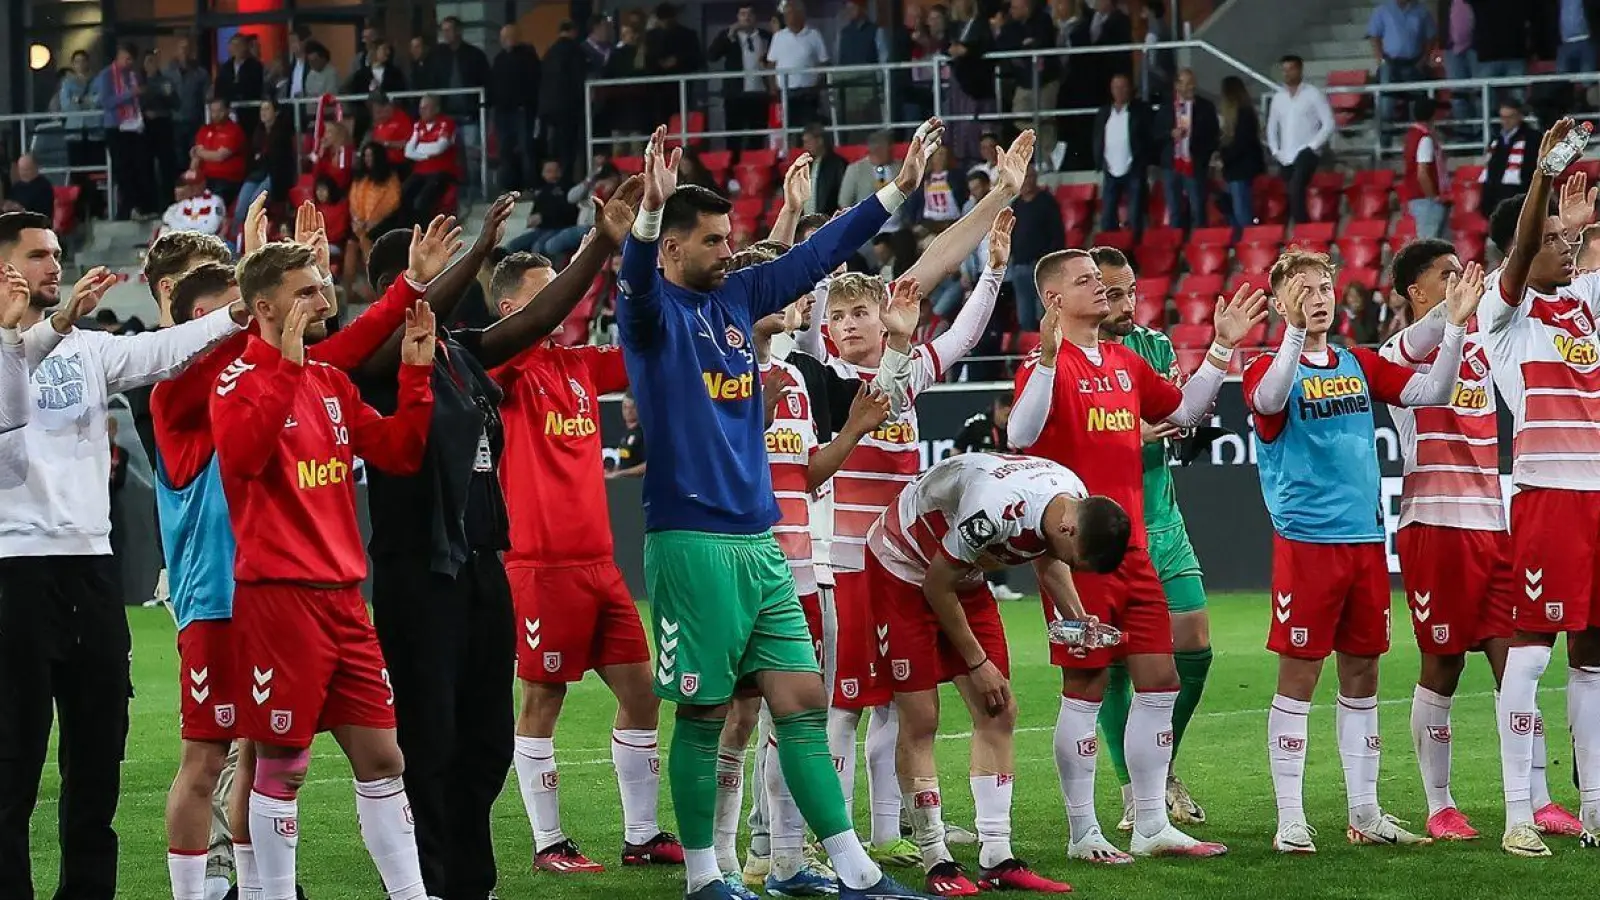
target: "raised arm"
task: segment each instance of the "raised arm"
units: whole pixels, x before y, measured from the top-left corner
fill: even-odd
[[[673,149],[669,155],[665,148],[666,126],[659,126],[653,134],[644,152],[643,193],[638,215],[622,245],[621,262],[618,273],[619,289],[616,301],[617,324],[624,343],[649,340],[659,326],[662,314],[660,280],[657,272],[661,220],[665,203],[676,190],[678,165],[681,159],[681,148]]]
[[[1036,136],[1032,130],[1025,130],[1014,141],[1010,148],[999,150],[994,188],[965,215],[935,238],[904,275],[932,288],[958,269],[989,233],[1001,211],[1008,208],[1017,195],[1033,154]]]
[[[194,360],[229,337],[241,331],[248,322],[248,312],[242,302],[237,301],[198,319],[170,328],[128,336],[102,336],[101,355],[105,370],[107,393],[116,393],[171,378],[179,373]]]
[[[812,194],[812,159],[809,153],[801,152],[793,161],[785,174],[783,189],[783,204],[768,238],[788,245],[793,245],[799,221]]]
[[[1374,393],[1381,400],[1392,405],[1409,406],[1441,405],[1448,402],[1459,373],[1466,325],[1476,313],[1483,294],[1480,270],[1466,272],[1467,277],[1452,277],[1446,289],[1445,323],[1437,357],[1426,372],[1416,371],[1367,352],[1359,356],[1364,366],[1387,367],[1389,371],[1386,378],[1368,372]],[[1395,390],[1396,384],[1404,384],[1399,390]]]
[[[1445,306],[1440,304],[1414,323],[1403,330],[1380,349],[1380,355],[1389,360],[1414,368],[1430,365],[1426,361],[1429,355],[1438,348],[1443,338],[1445,326]],[[1478,282],[1482,283],[1482,272],[1479,266]],[[1478,265],[1474,262],[1467,265],[1469,269]]]
[[[1241,286],[1231,299],[1219,297],[1214,319],[1215,333],[1214,341],[1200,367],[1183,386],[1179,406],[1164,420],[1181,427],[1191,427],[1202,423],[1210,414],[1232,359],[1236,345],[1255,325],[1265,320],[1267,313],[1267,299],[1264,291],[1257,289],[1247,294],[1249,286]],[[1157,384],[1171,387],[1165,380],[1156,379]]]
[[[833,439],[813,453],[808,461],[807,482],[808,490],[817,490],[836,474],[863,437],[884,423],[890,414],[890,402],[888,396],[863,384],[858,390],[850,408],[848,418]]]
[[[399,386],[396,412],[387,418],[363,402],[352,384],[345,382],[346,406],[353,410],[350,433],[352,450],[359,457],[389,475],[413,475],[420,467],[427,442],[433,402],[431,387],[432,362],[437,343],[435,319],[426,302],[420,302],[407,312],[398,379]]]
[[[1542,164],[1548,153],[1572,130],[1571,118],[1563,118],[1544,134],[1537,158],[1533,161],[1533,174],[1520,211],[1511,247],[1507,249],[1499,280],[1501,298],[1507,306],[1519,306],[1523,299],[1532,262],[1544,243],[1552,178],[1543,171]]]
[[[29,374],[25,349],[21,335],[14,326],[0,325],[0,434],[23,427],[28,421],[30,408],[28,380]]]
[[[1015,221],[1014,213],[1008,208],[1001,211],[988,235],[989,251],[987,266],[974,289],[947,330],[928,343],[939,371],[948,371],[951,366],[971,352],[984,335],[993,312],[1009,258],[1012,231]]]
[[[1039,356],[1024,361],[1017,377],[1022,386],[1016,397],[1007,425],[1007,438],[1010,445],[1020,450],[1026,450],[1038,441],[1046,425],[1053,403],[1053,389],[1056,378],[1055,367],[1060,340],[1058,310],[1052,306],[1046,308],[1041,320]]]
[[[118,277],[106,267],[98,266],[89,270],[78,280],[67,300],[56,312],[27,329],[22,335],[27,363],[30,371],[38,366],[60,343],[63,338],[70,333],[79,319],[93,312],[104,293],[118,282]],[[8,272],[17,271],[8,266]],[[7,274],[8,283],[13,277]],[[23,278],[19,272],[15,278]]]
[[[1286,329],[1280,346],[1267,369],[1252,391],[1247,387],[1246,404],[1252,411],[1267,415],[1276,415],[1284,410],[1299,366],[1306,337],[1307,321],[1303,306],[1313,287],[1303,276],[1294,276],[1279,294],[1286,322]]]

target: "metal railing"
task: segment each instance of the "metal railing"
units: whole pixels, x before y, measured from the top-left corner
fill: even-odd
[[[51,112],[0,115],[0,129],[8,130],[13,124],[18,130],[18,146],[22,152],[35,156],[36,160],[42,155],[48,160],[39,166],[40,173],[48,177],[59,176],[61,183],[70,182],[73,175],[106,174],[107,184],[111,184],[111,153],[102,135],[101,114],[98,110],[92,113],[92,118],[83,112]],[[101,143],[102,164],[74,165],[71,161],[68,143]],[[41,137],[58,136],[62,139],[61,153],[65,155],[65,165],[58,164],[47,154],[41,154],[37,145]],[[115,189],[108,186],[108,209],[115,215]]]

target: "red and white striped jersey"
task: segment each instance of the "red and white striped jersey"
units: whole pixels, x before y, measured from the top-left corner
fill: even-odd
[[[1513,481],[1519,486],[1600,492],[1600,349],[1596,343],[1595,313],[1600,304],[1600,274],[1581,275],[1551,296],[1527,290],[1521,302],[1512,306],[1502,294],[1499,270],[1492,274],[1478,312],[1481,339],[1489,355],[1496,384],[1514,414]]]
[[[799,372],[784,362],[774,360],[760,366],[763,380],[774,367],[782,373],[781,392],[772,423],[764,434],[774,493],[780,510],[780,520],[772,529],[788,561],[799,595],[817,593],[817,582],[813,566],[813,545],[810,508],[811,492],[807,489],[809,460],[819,447],[808,391]]]
[[[830,564],[834,571],[858,572],[864,570],[867,532],[876,520],[921,470],[921,439],[914,399],[942,376],[941,366],[931,346],[925,344],[913,347],[909,389],[903,412],[863,437],[833,479],[834,534],[830,546]],[[828,360],[829,367],[838,377],[872,383],[877,371],[858,367],[838,358]]]
[[[1390,406],[1389,410],[1399,436],[1404,463],[1400,527],[1415,523],[1472,530],[1505,531],[1507,527],[1499,476],[1496,394],[1486,351],[1474,321],[1465,337],[1460,371],[1448,405],[1415,408]],[[1437,356],[1437,347],[1419,359],[1412,359],[1404,347],[1401,334],[1394,335],[1380,350],[1384,357],[1426,372]]]
[[[1040,458],[1008,454],[970,453],[958,455],[936,464],[903,489],[896,500],[873,525],[868,540],[870,550],[889,572],[910,583],[921,585],[933,559],[941,554],[972,571],[961,585],[975,587],[983,580],[982,569],[1018,565],[1043,556],[1049,547],[1041,530],[1044,511],[1054,497],[1064,494],[1079,500],[1089,495],[1082,481],[1066,467]]]

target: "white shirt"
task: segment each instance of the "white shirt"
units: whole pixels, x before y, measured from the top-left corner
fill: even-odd
[[[195,231],[212,235],[220,235],[225,215],[225,205],[221,198],[207,190],[192,198],[178,201],[169,206],[162,218],[163,231]]]
[[[825,44],[819,32],[807,25],[798,34],[788,28],[781,29],[773,38],[767,52],[766,59],[775,66],[780,73],[787,69],[799,69],[812,68],[827,64],[829,59]],[[816,74],[791,74],[779,76],[781,84],[789,89],[808,89],[816,86],[821,78]]]
[[[1334,132],[1335,122],[1331,106],[1321,91],[1311,84],[1302,82],[1292,94],[1285,86],[1276,92],[1271,106],[1267,128],[1267,144],[1274,158],[1282,165],[1291,165],[1302,150],[1308,149],[1318,153],[1325,147]]]
[[[295,59],[291,73],[290,97],[299,97],[304,95],[304,85],[305,77],[308,67],[304,59]]]
[[[741,54],[741,68],[746,74],[743,80],[743,90],[748,93],[758,93],[763,92],[762,62],[766,55],[766,40],[759,30],[753,30],[746,32],[737,32],[734,37],[739,46]]]
[[[1113,107],[1107,120],[1104,133],[1104,154],[1107,173],[1113,177],[1121,177],[1127,175],[1133,164],[1130,135],[1131,130],[1130,111],[1125,105],[1121,108]]]

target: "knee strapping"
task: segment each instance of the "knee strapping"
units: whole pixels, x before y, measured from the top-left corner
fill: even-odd
[[[258,756],[255,762],[255,770],[252,785],[254,791],[265,796],[281,799],[293,799],[303,783],[309,765],[310,749],[301,749],[288,756]]]

